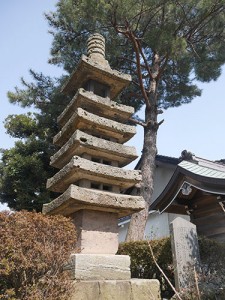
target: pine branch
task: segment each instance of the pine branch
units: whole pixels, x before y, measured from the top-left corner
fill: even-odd
[[[164,121],[164,119],[159,122],[158,123],[158,128]]]
[[[150,78],[153,79],[152,76],[151,70],[149,66],[148,62],[143,52],[140,42],[140,40],[137,40],[137,43],[139,51],[143,60],[145,64],[146,65],[144,65],[148,73]]]
[[[139,50],[138,43],[135,36],[134,37],[134,33],[130,30],[128,33],[129,38],[131,41],[133,45],[135,53],[137,66],[137,70],[140,86],[141,91],[146,104],[146,106],[149,110],[151,107],[148,96],[144,87],[143,82],[142,74],[141,69],[141,65],[140,61]],[[128,27],[128,24],[127,25]]]
[[[159,80],[165,69],[167,65],[168,59],[169,61],[169,57],[168,53],[164,56],[164,60],[165,59],[163,64],[161,68],[160,67],[157,77],[158,81]]]
[[[141,127],[145,127],[148,125],[144,122],[142,122],[138,120],[131,118],[129,118],[129,121],[138,125],[143,126]]]
[[[182,11],[184,16],[183,20],[179,25],[177,29],[175,31],[175,36],[177,33],[182,27],[185,22],[186,21],[191,28],[191,25],[187,16],[188,13],[193,9],[193,7],[191,7],[187,14],[184,8],[180,3],[179,1],[175,1],[175,2],[179,7],[180,5],[180,7]]]
[[[196,56],[200,59],[200,57],[196,50],[195,49],[193,43],[192,44],[189,40],[188,43],[191,47],[192,50]]]
[[[222,11],[225,9],[224,6],[222,6],[215,8],[215,5],[213,5],[209,11],[204,15],[202,17],[193,28],[189,28],[191,29],[187,32],[186,36],[188,41],[192,36],[192,35],[198,32],[200,30],[196,31],[200,25],[204,23],[208,18],[212,16],[212,17],[216,17],[214,16],[221,12],[220,10],[222,9]],[[208,21],[207,22],[208,24]]]
[[[154,18],[159,12],[161,9],[161,5],[160,5],[158,10],[156,10],[154,14],[153,14],[151,18],[150,17],[144,28],[142,31],[142,38],[144,36],[146,31],[148,28],[148,27]]]
[[[136,32],[138,28],[140,22],[143,15],[143,10],[144,0],[142,0],[141,7],[141,11],[140,9],[138,20],[136,24],[136,29],[135,27],[134,32]],[[133,17],[136,18],[136,16]],[[138,17],[138,14],[137,15]]]

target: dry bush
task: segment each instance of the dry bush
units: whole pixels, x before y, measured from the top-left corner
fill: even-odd
[[[46,216],[39,213],[35,213],[22,211],[14,213],[4,212],[0,212],[0,299],[43,300],[47,300],[68,299],[72,286],[69,276],[63,269],[64,264],[68,259],[71,252],[75,247],[76,237],[74,226],[70,220],[61,216]]]

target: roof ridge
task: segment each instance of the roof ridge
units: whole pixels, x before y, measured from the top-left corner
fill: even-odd
[[[194,159],[200,167],[201,166],[206,167],[211,169],[216,170],[223,172],[225,172],[225,164],[218,163],[218,162],[205,159],[198,157],[195,156]]]

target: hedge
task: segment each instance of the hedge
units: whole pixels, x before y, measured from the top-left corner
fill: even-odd
[[[199,248],[201,260],[201,267],[198,278],[199,287],[202,299],[225,299],[225,244],[201,237],[199,240]],[[154,263],[152,257],[149,247],[148,241],[139,241],[135,242],[121,243],[117,254],[130,255],[131,259],[131,272],[132,278],[141,278],[148,279],[155,278],[159,280],[161,285],[161,293],[162,297],[171,298],[174,293],[169,285]],[[172,262],[172,256],[170,238],[165,238],[151,241],[150,242],[153,252],[157,262],[171,282],[174,286],[174,270]],[[190,290],[182,292],[182,300],[189,299],[197,299],[195,291],[194,292]]]
[[[161,285],[162,296],[166,297],[174,295],[171,289],[156,266],[153,261],[148,243],[148,241],[139,241],[133,242],[121,243],[119,247],[118,254],[129,255],[131,258],[131,274],[132,278],[154,279],[155,278],[159,280]],[[169,277],[170,281],[174,284],[174,280],[172,262],[172,255],[170,241],[169,237],[163,239],[150,241],[151,246],[156,259],[161,268],[163,269],[167,277]]]

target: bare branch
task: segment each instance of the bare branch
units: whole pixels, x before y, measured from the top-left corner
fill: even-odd
[[[133,84],[139,87],[140,89],[140,84],[137,82],[133,80],[132,79]]]
[[[141,11],[139,12],[134,16],[130,19],[130,22],[136,18],[138,18],[136,17],[140,18],[144,15],[143,14],[149,13],[156,10],[158,8],[156,7],[161,7],[161,4],[159,4],[154,7],[150,7],[143,10],[144,9],[139,10]],[[149,19],[152,20],[155,15],[156,15],[158,11],[157,12],[153,14],[152,18]],[[142,4],[145,2],[142,0],[143,1]]]
[[[159,79],[163,73],[166,67],[169,57],[168,53],[164,56],[164,60],[165,59],[163,64],[161,68],[160,67],[157,77],[158,81]]]
[[[172,284],[169,279],[166,275],[165,273],[161,268],[157,262],[152,249],[150,242],[148,241],[149,248],[154,262],[157,267],[170,286],[178,298],[180,300],[182,300],[178,293]]]
[[[182,21],[179,25],[175,31],[175,36],[176,34],[180,29],[184,23],[184,21],[188,21],[187,22],[191,28],[191,25],[187,17],[187,14],[183,6],[181,5],[179,1],[175,1],[175,3],[179,6],[180,6],[181,9],[183,13],[184,17],[182,20]],[[193,7],[191,7],[188,13],[189,13],[192,8]]]
[[[141,71],[140,54],[138,43],[138,42],[135,37],[133,32],[131,30],[128,35],[133,45],[135,53],[137,65],[137,69],[140,86],[141,91],[146,104],[146,108],[147,106],[149,110],[151,106],[149,100],[149,99],[143,84],[142,72]]]
[[[158,128],[164,121],[164,119],[159,122],[158,123]]]
[[[137,31],[141,18],[143,14],[143,10],[144,0],[142,0],[141,7],[141,11],[140,9],[138,20],[136,24],[136,29],[135,27],[134,32]]]
[[[151,18],[150,17],[144,28],[142,31],[142,35],[143,37],[149,25],[153,19],[158,13],[161,9],[161,5],[160,5],[158,10],[156,10],[154,14],[153,14]]]
[[[130,59],[126,57],[122,57],[124,58],[121,58],[122,61],[122,59],[132,63],[135,64],[136,64],[136,61]],[[140,65],[142,68],[146,68],[146,66],[140,63]]]
[[[151,70],[149,66],[148,62],[143,52],[140,42],[140,40],[137,40],[137,43],[139,51],[144,62],[145,66],[146,69],[148,73],[150,78],[153,79],[152,76]]]
[[[131,122],[141,126],[144,127],[148,126],[147,125],[147,124],[138,120],[131,118],[129,118],[129,122],[130,120]]]
[[[194,47],[193,42],[192,44],[189,40],[188,43],[191,47],[191,48],[196,56],[199,58],[200,58],[200,57]]]

